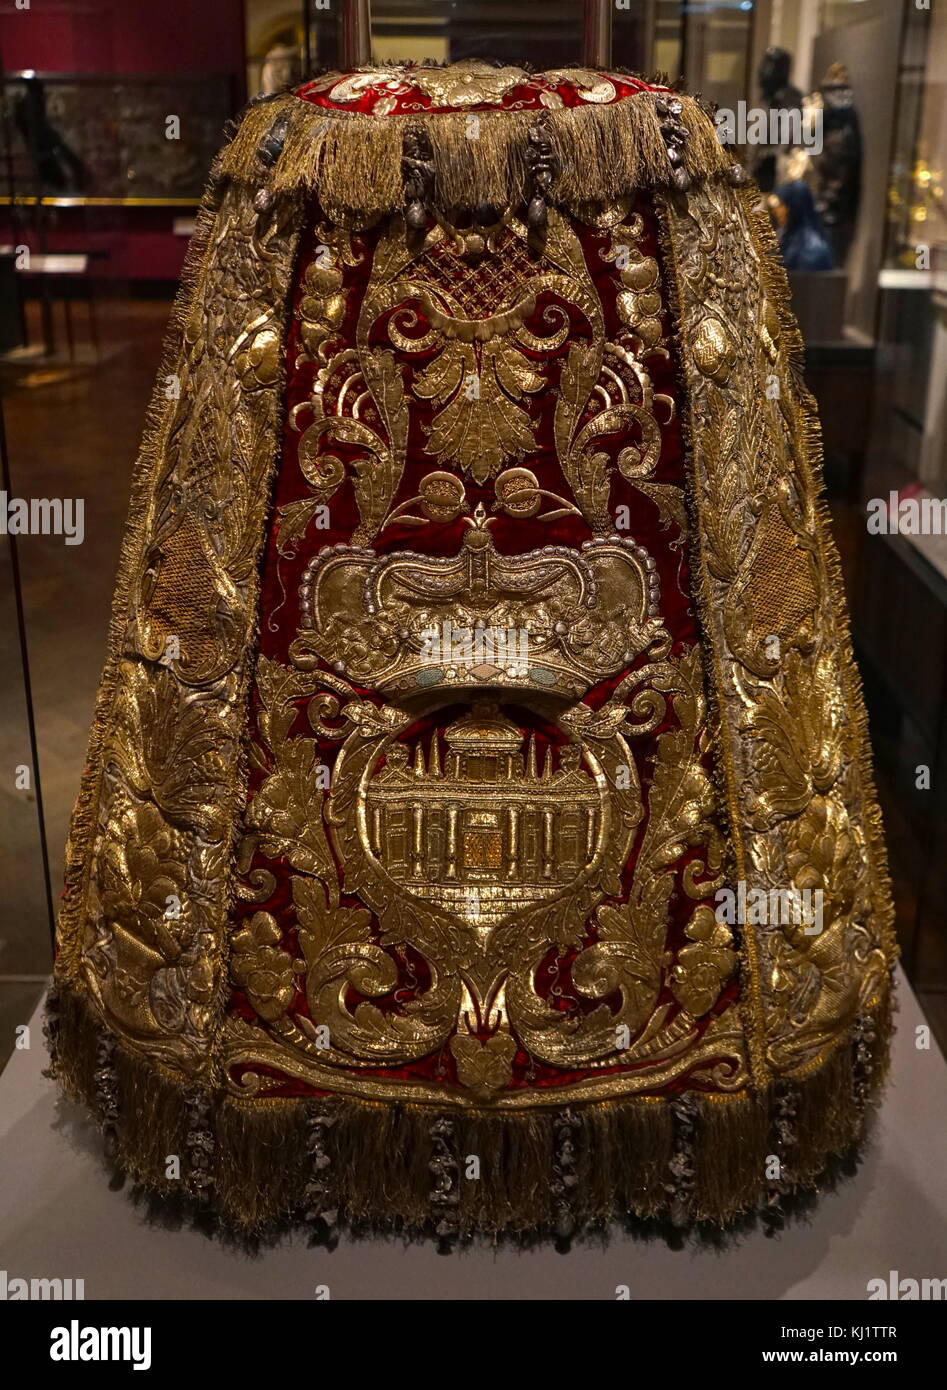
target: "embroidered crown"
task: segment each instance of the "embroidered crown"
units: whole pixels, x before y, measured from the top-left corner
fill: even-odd
[[[438,558],[407,551],[381,557],[371,549],[342,544],[322,550],[308,565],[301,587],[302,628],[295,652],[316,654],[350,679],[392,695],[406,695],[435,687],[469,688],[492,687],[533,689],[578,699],[592,686],[622,670],[644,651],[666,645],[669,639],[658,614],[659,583],[654,560],[633,539],[616,536],[588,541],[581,551],[552,545],[511,557],[497,552],[483,510],[478,508],[455,556]]]

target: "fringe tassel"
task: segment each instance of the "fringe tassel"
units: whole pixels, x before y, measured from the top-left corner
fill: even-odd
[[[554,1227],[557,1238],[567,1240],[574,1234],[576,1222],[574,1200],[578,1195],[578,1180],[576,1156],[576,1146],[581,1124],[577,1116],[570,1109],[556,1115],[553,1122],[554,1133],[553,1178],[551,1186],[554,1203]]]
[[[766,1157],[767,1165],[777,1164],[776,1172],[770,1175],[768,1166],[766,1200],[763,1212],[763,1220],[767,1235],[772,1235],[782,1228],[785,1222],[784,1198],[792,1192],[792,1160],[798,1136],[797,1122],[798,1118],[799,1096],[797,1087],[791,1083],[784,1082],[777,1084],[774,1103],[773,1130],[773,1152]]]
[[[695,1182],[695,1153],[699,1106],[698,1097],[691,1093],[676,1096],[669,1104],[674,1130],[674,1147],[669,1166],[669,1172],[665,1187],[669,1200],[669,1215],[672,1225],[683,1229],[691,1223],[691,1198]]]
[[[432,1155],[428,1165],[433,1177],[431,1200],[435,1221],[435,1235],[443,1242],[449,1243],[456,1237],[458,1229],[458,1209],[460,1202],[460,1165],[456,1151],[455,1119],[442,1114],[430,1126]]]
[[[341,1220],[350,1226],[432,1235],[447,1245],[479,1233],[520,1238],[539,1236],[563,1240],[621,1217],[666,1219],[689,1228],[725,1227],[757,1210],[770,1228],[781,1225],[783,1201],[817,1186],[828,1164],[857,1144],[886,1072],[891,1001],[881,998],[819,1068],[791,1083],[792,1105],[786,1108],[787,1082],[777,1081],[765,1092],[733,1095],[694,1092],[501,1114],[355,1100],[339,1096],[299,1099],[233,1099],[178,1077],[118,1045],[80,994],[60,989],[49,1000],[55,1014],[53,1071],[68,1094],[88,1105],[115,1140],[115,1164],[141,1187],[163,1196],[185,1196],[211,1208],[222,1226],[251,1237],[292,1222],[305,1222],[324,1238]],[[767,1158],[789,1159],[776,1186],[767,1174]]]
[[[501,208],[521,205],[528,196],[528,136],[539,112],[478,112],[475,127],[468,112],[381,117],[323,109],[290,93],[249,108],[221,160],[221,174],[255,187],[265,180],[274,193],[302,188],[316,191],[328,217],[342,221],[353,214],[368,219],[401,210],[404,200],[401,160],[405,131],[421,132],[430,150],[434,169],[434,199],[445,210],[486,202]],[[551,201],[568,207],[620,198],[637,188],[673,185],[674,171],[656,104],[663,94],[644,91],[612,104],[542,112],[558,169],[551,188]],[[694,98],[680,95],[683,141],[682,164],[691,180],[731,173],[734,161],[718,141],[713,122]],[[263,157],[271,131],[278,124],[283,146],[269,169]]]
[[[332,1204],[330,1167],[332,1163],[329,1141],[329,1133],[336,1120],[335,1107],[331,1101],[317,1099],[306,1103],[299,1111],[304,1129],[304,1143],[307,1155],[308,1175],[302,1198],[303,1219],[312,1226],[324,1228],[324,1234],[331,1239],[335,1235],[338,1213]]]
[[[707,1095],[701,1096],[694,1165],[695,1173],[690,1212],[695,1220],[722,1225],[726,1223],[731,1213],[751,1211],[760,1205],[770,1144],[772,1094],[766,1103],[760,1096],[750,1094],[732,1098]]]

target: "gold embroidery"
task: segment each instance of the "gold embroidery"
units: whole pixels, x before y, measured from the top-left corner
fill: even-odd
[[[295,407],[290,418],[295,429],[306,414],[312,419],[299,440],[299,463],[314,495],[280,508],[280,549],[286,551],[304,530],[317,508],[330,500],[345,479],[345,467],[328,446],[342,444],[355,448],[353,485],[361,521],[353,533],[353,543],[370,541],[381,527],[403,472],[408,423],[399,369],[392,353],[378,352],[361,343],[358,351],[344,345],[337,335],[344,310],[341,263],[356,265],[359,259],[351,233],[325,226],[318,229],[323,241],[316,259],[307,268],[299,314],[304,352],[299,361],[314,361],[319,367],[309,400]],[[386,437],[368,425],[361,415],[368,399],[375,403]]]
[[[326,93],[332,101],[341,104],[358,102],[367,91],[384,93],[381,104],[374,107],[376,114],[385,114],[394,107],[383,104],[390,98],[422,91],[435,107],[462,108],[479,105],[500,105],[510,90],[531,80],[523,69],[511,66],[500,67],[475,59],[468,59],[445,66],[426,65],[418,67],[400,64],[387,68],[361,68],[350,74],[331,73],[310,84],[313,90]]]
[[[696,908],[685,930],[691,944],[681,948],[670,976],[670,987],[679,1004],[694,1017],[700,1017],[708,1012],[716,1002],[722,986],[733,973],[737,963],[736,953],[732,949],[732,939],[726,926],[717,921],[714,911],[708,905]]]
[[[600,354],[603,335],[601,311],[575,235],[564,220],[553,215],[544,256],[537,262],[528,255],[526,227],[513,220],[498,240],[494,253],[470,265],[463,257],[463,243],[456,244],[439,225],[430,234],[418,255],[409,252],[399,220],[392,218],[376,249],[371,283],[362,306],[357,334],[361,361],[393,361],[392,353],[369,349],[370,334],[384,314],[388,339],[408,361],[435,348],[437,354],[412,375],[411,391],[419,400],[431,402],[436,410],[425,449],[442,464],[453,463],[482,483],[504,464],[536,448],[526,402],[545,385],[545,378],[529,354],[550,356],[560,351],[571,329],[568,311],[554,299],[540,311],[546,333],[536,334],[525,327],[542,295],[555,296],[583,312]],[[422,334],[416,331],[420,312],[429,326]]]
[[[110,734],[103,746],[96,847],[90,858],[81,951],[86,985],[113,1027],[156,1057],[189,1072],[207,1066],[211,1024],[225,973],[221,968],[229,893],[231,833],[242,784],[236,750],[242,724],[240,701],[249,676],[246,655],[256,612],[256,562],[276,448],[280,342],[299,208],[281,203],[260,214],[242,189],[225,192],[184,329],[184,355],[179,367],[180,397],[164,423],[163,450],[143,526],[148,539],[132,582],[122,662],[117,671]]]
[[[711,1009],[734,964],[728,931],[695,912],[677,959],[665,949],[668,906],[677,887],[690,897],[708,896],[719,885],[722,854],[710,782],[699,761],[705,715],[699,655],[694,651],[679,661],[660,660],[626,678],[608,705],[595,712],[577,703],[557,718],[566,743],[540,767],[534,745],[502,705],[477,698],[468,714],[433,732],[427,748],[402,741],[420,713],[438,714],[436,696],[412,710],[318,694],[324,677],[261,660],[257,673],[265,710],[261,725],[274,769],[251,806],[251,823],[270,855],[288,857],[300,873],[293,880],[311,1019],[276,1016],[268,995],[261,1016],[286,1049],[278,1052],[235,1020],[228,1025],[230,1056],[274,1065],[302,1077],[425,1056],[450,1041],[461,1081],[483,1098],[507,1085],[516,1044],[553,1065],[586,1069],[635,1061],[637,1090],[679,1070],[684,1058],[716,1056],[723,1089],[746,1084],[738,1031],[720,1018],[699,1031],[696,1020]],[[284,814],[314,757],[311,737],[288,735],[301,699],[309,699],[310,721],[321,736],[341,740],[323,816],[335,856],[312,858],[304,808]],[[585,920],[605,893],[620,893],[619,876],[644,807],[627,737],[648,733],[666,716],[670,694],[678,727],[661,734],[649,798],[649,821],[630,898],[620,906],[599,906],[595,942],[583,945]],[[572,985],[589,1002],[619,991],[621,1007],[554,1011],[537,991],[538,968],[549,949],[579,948]],[[404,983],[404,943],[424,960],[430,984]],[[341,884],[375,910],[377,936],[364,913],[338,907]],[[683,1009],[672,1019],[657,997],[665,979]],[[699,851],[678,882],[673,864],[691,846]],[[395,996],[410,1002],[381,1011],[369,999]],[[309,801],[308,819],[321,846],[326,842]],[[250,933],[246,950],[277,946]],[[345,999],[352,987],[365,997],[352,1012]],[[391,1084],[411,1095],[425,1087],[393,1080]],[[331,1045],[316,1043],[317,1028],[328,1029]],[[308,669],[306,648],[296,645],[296,660]]]
[[[453,352],[492,343],[494,378],[512,406],[524,352],[566,352],[554,425],[560,457],[584,515],[606,520],[610,460],[596,441],[637,430],[614,464],[633,483],[649,484],[662,401],[653,391],[646,358],[665,351],[658,267],[640,248],[640,218],[611,223],[608,255],[621,273],[619,336],[606,346],[601,308],[574,232],[554,216],[544,262],[517,261],[525,233],[514,222],[492,253],[520,287],[490,308],[476,279],[454,297],[437,279],[448,248],[441,228],[418,257],[405,248],[397,222],[381,236],[353,350],[339,342],[341,267],[361,254],[350,233],[327,230],[328,259],[311,268],[300,312],[303,350],[317,367],[299,459],[315,496],[330,496],[345,474],[331,441],[362,447],[352,466],[361,521],[351,546],[310,564],[302,594],[303,624],[289,669],[260,663],[260,734],[269,752],[248,829],[263,854],[292,861],[299,956],[287,950],[272,916],[258,912],[239,933],[232,970],[292,1067],[345,1069],[430,1055],[454,1036],[474,1090],[503,1075],[509,1046],[485,1039],[510,1036],[551,1065],[614,1066],[616,1016],[645,1086],[717,1035],[734,1079],[744,1073],[730,1020],[703,1025],[733,965],[728,935],[695,908],[676,957],[658,943],[673,892],[699,900],[723,880],[709,786],[697,754],[707,740],[695,656],[669,659],[650,559],[632,541],[500,556],[481,506],[456,557],[380,556],[360,548],[388,518],[403,466],[407,411],[398,354],[431,356],[447,380]],[[87,981],[100,1007],[124,1032],[185,1069],[203,1066],[219,983],[245,649],[255,602],[255,565],[273,446],[283,307],[297,211],[258,213],[232,188],[218,214],[213,255],[186,325],[182,385],[194,408],[172,410],[153,497],[103,769],[99,854],[83,947]],[[667,210],[699,450],[697,484],[726,718],[723,739],[744,790],[737,861],[757,884],[823,891],[829,898],[826,930],[812,942],[783,927],[751,933],[768,1065],[807,1066],[878,989],[881,965],[865,830],[866,799],[836,634],[823,597],[830,583],[777,309],[744,260],[748,226],[739,197],[708,186]],[[459,745],[464,719],[452,716],[425,753],[409,730],[422,712],[437,723],[446,692],[494,691],[494,757],[524,758],[522,777],[480,799],[466,794],[474,766]],[[311,813],[316,743],[290,731],[305,700],[312,730],[340,743],[324,819]],[[635,764],[629,744],[669,709],[675,725],[662,733],[648,791],[618,775]],[[495,505],[510,515],[538,515],[539,484],[528,468],[501,472]],[[574,1003],[551,1009],[535,974],[546,952],[571,950]],[[556,730],[559,750],[541,770],[509,741],[538,708]],[[418,494],[426,518],[464,514],[461,481],[440,470]],[[469,634],[474,649],[435,664],[421,654],[425,634],[439,623]],[[649,662],[593,713],[576,699],[644,652]],[[325,1050],[289,1008],[296,975],[333,1038]],[[481,653],[474,644],[483,630],[527,632],[527,651]],[[648,801],[631,892],[621,895],[619,877]],[[548,289],[547,337],[531,337],[525,320]],[[772,402],[747,384],[773,369],[784,388]],[[415,295],[429,326],[418,334],[399,307]],[[348,677],[368,683],[390,702],[375,707],[356,696]],[[464,792],[472,818],[451,826],[450,799]],[[186,569],[195,570],[198,616],[180,589]],[[588,328],[567,346],[562,327],[576,311]],[[375,911],[379,925],[341,900],[342,887]],[[698,852],[679,877],[667,870],[685,846]],[[269,878],[261,870],[241,890],[257,901]],[[788,579],[776,600],[766,567],[776,564]],[[451,419],[434,424],[428,447],[453,434]],[[319,656],[342,664],[340,676],[314,670]],[[407,388],[423,399],[429,364]],[[543,705],[558,682],[566,705]],[[473,912],[455,890],[476,888]],[[361,418],[371,399],[381,429]],[[418,978],[407,947],[427,963]],[[374,347],[382,329],[395,350]],[[621,1004],[603,1006],[612,985]]]
[[[757,1072],[817,1065],[859,1011],[869,1006],[883,987],[888,899],[883,874],[876,870],[861,827],[877,819],[859,757],[860,713],[844,680],[851,658],[838,632],[837,602],[807,452],[807,411],[790,370],[781,315],[769,295],[787,296],[762,250],[740,194],[709,185],[681,198],[663,200],[664,237],[674,275],[691,412],[693,486],[700,519],[703,620],[717,656],[715,669],[724,724],[721,747],[729,774],[731,828],[739,876],[749,892],[823,891],[825,921],[806,930],[779,921],[746,927],[742,936],[754,1026],[749,1038]],[[763,381],[776,381],[777,391],[761,393]]]
[[[619,208],[627,220],[616,224],[612,216],[599,215],[595,221],[611,228],[611,245],[601,258],[617,265],[623,287],[616,300],[622,328],[609,342],[574,343],[562,373],[559,405],[556,415],[556,443],[563,469],[587,520],[599,535],[612,531],[613,521],[610,509],[609,453],[596,448],[602,437],[619,434],[633,442],[623,443],[615,462],[618,472],[656,502],[663,517],[681,521],[684,508],[669,486],[647,482],[658,461],[662,436],[656,407],[663,407],[665,424],[674,419],[674,399],[663,393],[655,394],[647,363],[648,357],[668,357],[661,318],[663,307],[657,261],[637,248],[645,227],[640,216]]]
[[[347,678],[386,693],[406,695],[438,687],[505,686],[578,696],[597,680],[616,673],[646,650],[668,647],[669,640],[657,615],[659,586],[654,560],[632,540],[597,540],[582,553],[566,547],[551,547],[510,557],[496,551],[488,528],[493,522],[478,505],[457,555],[446,559],[405,552],[380,557],[357,546],[322,551],[308,564],[301,591],[302,630],[292,650],[295,660],[319,656]]]
[[[480,263],[479,306],[450,301],[424,256],[406,252],[400,218],[383,230],[354,340],[344,270],[370,245],[351,233],[400,208],[403,122],[329,112],[290,96],[252,109],[216,173],[196,244],[210,231],[212,256],[191,261],[198,282],[181,330],[184,407],[156,402],[146,439],[86,779],[73,829],[54,1030],[63,1084],[95,1106],[135,1179],[166,1192],[165,1151],[188,1152],[186,1186],[253,1233],[300,1208],[424,1229],[433,1209],[443,1231],[557,1229],[631,1210],[720,1221],[757,1203],[777,1072],[806,1079],[793,1175],[805,1183],[852,1139],[883,1068],[889,906],[857,695],[811,471],[817,453],[780,281],[745,198],[707,187],[664,213],[674,315],[665,319],[662,277],[625,195],[673,178],[653,92],[606,106],[610,76],[574,73],[580,108],[540,91],[557,165],[546,260],[528,267],[550,290],[489,296],[487,255],[527,282],[508,253],[524,232],[506,215],[495,234],[464,233],[457,258]],[[281,423],[277,407],[298,207],[280,206],[280,190],[312,188],[335,225],[316,229],[329,254],[309,270],[298,327],[313,394],[296,412],[302,472],[313,492],[278,518],[284,552],[350,475],[360,518],[335,570],[318,558],[303,582],[303,622],[288,666],[262,659],[248,700],[259,553]],[[670,401],[654,392],[649,358],[666,352],[670,331],[682,338],[702,645],[675,650],[661,624],[651,557],[611,535],[610,486],[620,475],[684,533],[683,489],[654,478]],[[477,195],[503,209],[522,206],[532,112],[485,112],[480,143],[465,135],[472,81],[460,84],[457,111],[428,119],[399,70],[346,77],[339,100],[381,91],[375,113],[403,109],[430,140],[435,185],[449,212]],[[740,931],[740,991],[730,933],[708,905],[725,873],[709,751],[721,761],[738,880],[825,896],[824,930],[810,936],[800,923]],[[515,527],[582,511],[593,541],[508,556],[492,545],[486,496],[470,515],[464,479],[436,468],[398,505],[412,399],[436,456],[494,484],[504,548]],[[711,176],[728,160],[694,103],[672,102],[691,138],[674,148],[678,175]],[[431,532],[414,556],[367,549],[385,524],[451,523],[467,516],[466,541],[451,557]],[[419,680],[426,608],[465,633],[441,680]],[[349,606],[357,628],[343,661],[368,687],[325,669],[324,618]],[[495,402],[514,422],[493,433],[456,395],[485,369]],[[547,440],[550,413],[567,497],[538,486],[547,469],[507,465]],[[450,1185],[459,1143],[481,1154],[500,1183]],[[495,640],[525,618],[529,652]],[[598,245],[617,273],[588,272],[583,256]],[[580,243],[564,215],[569,207],[598,232]],[[244,759],[253,766],[254,790],[243,822]],[[765,374],[778,378],[779,400],[762,399]],[[440,224],[441,254],[452,256],[453,229]],[[691,1096],[682,1106],[666,1092],[676,1079]],[[399,626],[382,630],[391,595]],[[362,602],[363,582],[389,591]],[[549,384],[548,408],[529,373]]]
[[[435,106],[460,107],[478,105],[499,105],[510,90],[529,80],[525,70],[511,66],[497,67],[475,59],[469,59],[444,67],[420,67],[411,71],[411,83],[427,94]]]
[[[568,68],[546,71],[545,78],[554,85],[570,85],[576,88],[582,100],[594,104],[606,104],[614,101],[617,96],[617,90],[613,82],[605,75],[590,69],[578,68]]]
[[[463,1086],[487,1099],[508,1084],[512,1075],[512,1066],[516,1051],[516,1043],[507,1033],[497,1033],[482,1043],[477,1039],[468,1035],[458,1034],[452,1038],[450,1046],[457,1063],[458,1078]]]
[[[250,832],[264,854],[291,860],[311,1019],[276,1016],[267,997],[261,1015],[286,1046],[280,1066],[297,1075],[419,1058],[449,1043],[461,1077],[481,1096],[507,1086],[517,1041],[538,1059],[563,1067],[593,1068],[633,1060],[639,1068],[637,1089],[673,1072],[716,1033],[722,1086],[739,1086],[745,1077],[737,1026],[718,1020],[701,1025],[732,969],[729,933],[694,913],[678,959],[665,948],[669,905],[676,891],[697,899],[719,886],[722,857],[709,782],[700,764],[705,716],[698,655],[670,662],[654,562],[634,540],[599,537],[581,552],[558,546],[511,557],[497,553],[480,503],[454,558],[365,550],[365,533],[310,560],[300,589],[301,627],[287,668],[261,658],[257,675],[268,773],[250,808]],[[321,451],[323,438],[340,438],[341,411],[387,376],[401,376],[393,351],[372,346],[383,331],[403,359],[424,353],[429,366],[405,384],[406,393],[439,406],[427,447],[485,479],[515,449],[516,425],[485,441],[461,386],[469,370],[490,363],[509,408],[523,350],[559,352],[576,308],[589,326],[588,337],[574,337],[563,365],[554,431],[564,470],[585,515],[610,532],[608,456],[594,442],[611,434],[641,434],[617,453],[616,469],[645,488],[660,446],[659,408],[670,420],[674,402],[654,393],[646,358],[666,354],[657,263],[638,249],[644,222],[621,210],[604,257],[619,264],[621,330],[606,346],[602,311],[575,233],[554,214],[543,262],[525,256],[525,230],[514,221],[475,266],[456,261],[445,228],[436,228],[419,254],[409,251],[398,218],[381,234],[359,317],[356,351],[332,347],[332,327],[303,301],[303,339],[320,368],[309,405],[318,439],[300,455],[310,485],[329,496],[344,475],[341,463]],[[627,738],[650,733],[670,706],[679,727],[662,734],[649,797],[649,822],[631,896],[616,907],[601,900],[621,893],[620,874],[645,807]],[[467,514],[464,485],[441,469],[381,521],[417,525]],[[567,500],[541,488],[531,470],[513,466],[497,476],[495,510],[529,518],[550,498],[549,518],[575,510]],[[290,736],[302,701],[308,701],[310,725],[325,739],[340,740],[322,820],[312,812],[316,746],[309,735]],[[544,953],[576,948],[572,1007],[552,1010],[536,984]],[[565,743],[540,766],[511,699],[553,718]],[[594,713],[577,701],[596,682],[625,668],[644,652],[651,660]],[[476,692],[469,713],[444,725],[439,710],[448,692]],[[273,1054],[240,1023],[228,1027],[242,1059]],[[553,334],[536,338],[524,325],[545,292],[558,296],[542,312]],[[343,886],[377,913],[378,929],[339,904]],[[423,712],[435,722],[426,747],[405,735]],[[398,466],[380,470],[379,494],[390,507]],[[350,681],[397,702],[375,706],[357,698]],[[323,263],[316,287],[331,297],[339,281]],[[669,867],[688,846],[699,851],[679,877]],[[406,945],[425,961],[425,983],[407,966]],[[555,691],[570,701],[558,714],[543,703]],[[313,1026],[328,1027],[332,1044],[318,1048]],[[665,982],[681,1007],[656,1002]],[[623,1000],[618,1010],[597,1002],[614,990]],[[600,903],[592,942],[582,926]],[[363,998],[351,1014],[347,1003],[353,986]],[[619,1049],[616,1030],[628,1031],[628,1048]],[[487,285],[509,287],[489,301]],[[318,657],[339,674],[318,672]]]
[[[289,953],[279,948],[280,932],[275,920],[269,913],[260,911],[254,914],[248,926],[235,933],[232,938],[231,974],[235,983],[245,989],[256,1013],[264,1020],[273,1022],[285,1014],[293,998],[295,990],[294,962]]]
[[[586,947],[577,958],[572,977],[581,995],[595,999],[619,991],[623,1002],[617,1013],[602,1008],[581,1019],[549,1008],[536,996],[528,976],[515,974],[506,992],[512,1020],[531,1052],[558,1063],[613,1057],[616,1051],[616,1027],[625,1026],[629,1034],[626,1059],[659,1058],[694,1041],[694,1018],[685,1012],[666,1030],[661,1030],[670,1008],[654,1011],[669,959],[666,948],[668,906],[675,886],[674,862],[688,845],[706,846],[706,861],[695,868],[706,880],[696,894],[711,893],[723,881],[716,877],[723,854],[719,834],[713,823],[714,794],[696,754],[705,715],[699,654],[693,650],[686,659],[639,672],[628,681],[643,684],[634,703],[653,700],[653,688],[675,691],[674,712],[682,726],[661,736],[650,790],[648,826],[636,862],[634,885],[628,898],[621,906],[603,905],[597,911],[598,943]],[[687,979],[693,959],[684,950],[674,980]],[[702,1013],[712,1007],[729,970],[718,975],[718,988]],[[730,945],[726,929],[715,945]],[[663,698],[650,715],[664,708]],[[636,1044],[629,1040],[644,1029]]]

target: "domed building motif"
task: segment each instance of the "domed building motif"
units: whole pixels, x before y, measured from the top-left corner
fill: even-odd
[[[471,711],[445,728],[443,769],[439,731],[432,734],[427,766],[421,744],[412,763],[404,743],[390,744],[383,767],[369,781],[366,798],[372,852],[385,865],[388,873],[419,897],[450,909],[483,930],[516,907],[533,904],[555,893],[593,860],[602,813],[601,794],[594,780],[581,767],[582,749],[571,743],[559,750],[558,765],[554,770],[552,748],[547,746],[543,768],[537,768],[535,735],[530,737],[525,754],[522,730],[502,715],[496,702],[476,701]]]

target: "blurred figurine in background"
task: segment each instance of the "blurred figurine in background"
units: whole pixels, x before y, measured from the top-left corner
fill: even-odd
[[[779,47],[771,47],[766,50],[761,61],[758,76],[762,104],[773,110],[802,111],[803,99],[801,91],[790,82],[790,77],[793,59],[788,51]],[[779,157],[787,153],[788,147],[780,145],[761,146],[752,170],[755,179],[763,193],[771,193],[779,180]]]
[[[302,76],[302,62],[299,50],[296,46],[286,43],[277,43],[268,50],[262,62],[260,95],[270,95],[280,92],[300,81]]]
[[[809,185],[804,180],[795,180],[781,185],[769,201],[777,227],[777,233],[785,266],[788,271],[827,271],[835,268],[835,260],[825,227],[818,211]]]
[[[813,161],[815,207],[820,215],[837,264],[844,264],[853,238],[861,191],[862,146],[860,125],[848,72],[843,64],[832,63],[821,85],[810,100],[813,106],[821,106],[823,125],[822,152]]]

